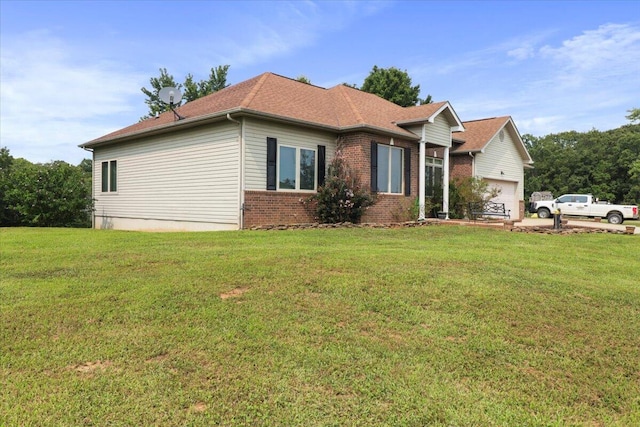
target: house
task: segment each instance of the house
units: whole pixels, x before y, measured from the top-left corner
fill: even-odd
[[[473,138],[465,139],[465,127],[449,103],[443,102],[411,107],[401,107],[377,96],[343,85],[326,89],[270,73],[265,73],[178,107],[179,118],[170,111],[80,145],[93,153],[94,227],[137,230],[224,230],[248,228],[256,225],[303,223],[315,221],[303,202],[323,183],[327,167],[338,150],[359,176],[362,183],[378,192],[378,201],[363,216],[364,222],[388,222],[396,220],[417,200],[423,219],[427,186],[428,170],[442,170],[444,211],[448,205],[449,171],[457,171],[457,163],[451,163],[469,147],[469,152],[489,158],[497,144],[490,140],[478,152]],[[522,141],[509,118],[504,127],[507,141],[517,145]],[[522,162],[514,157],[503,159],[516,164],[502,165],[500,170],[522,169]],[[434,149],[442,154],[436,158],[428,156]],[[473,165],[480,172],[485,172],[479,164]]]

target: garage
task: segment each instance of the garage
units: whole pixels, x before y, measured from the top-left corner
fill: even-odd
[[[511,219],[519,219],[518,197],[516,197],[517,183],[509,181],[493,180],[487,179],[490,189],[496,188],[500,190],[500,194],[491,201],[498,203],[504,203],[505,206],[505,210],[510,211]]]

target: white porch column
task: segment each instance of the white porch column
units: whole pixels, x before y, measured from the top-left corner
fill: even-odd
[[[446,219],[449,219],[449,151],[450,151],[449,147],[444,147],[443,166],[443,211],[446,212]]]
[[[418,196],[419,210],[418,221],[425,221],[425,176],[426,171],[425,168],[426,144],[423,138],[419,143],[419,192]]]

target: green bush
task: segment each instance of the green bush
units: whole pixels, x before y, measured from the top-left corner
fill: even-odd
[[[338,150],[329,167],[324,184],[318,188],[318,192],[307,200],[308,205],[313,209],[315,218],[320,222],[324,223],[359,222],[366,209],[375,203],[375,195],[363,187],[360,183],[357,175],[344,160]]]
[[[449,187],[449,206],[450,204],[449,214],[450,218],[461,219],[469,216],[468,209],[469,203],[484,203],[494,198],[500,194],[500,190],[495,188],[489,188],[488,182],[483,179],[474,177],[468,177],[466,178],[451,180]]]

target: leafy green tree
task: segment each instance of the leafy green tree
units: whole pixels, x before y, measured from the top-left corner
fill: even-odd
[[[192,74],[187,75],[184,83],[177,83],[173,75],[169,74],[166,68],[159,68],[160,73],[159,77],[154,77],[150,79],[151,90],[144,87],[140,89],[146,97],[145,103],[149,106],[149,111],[148,115],[141,118],[143,120],[152,117],[169,109],[169,106],[160,100],[158,95],[161,89],[165,87],[175,87],[179,89],[184,89],[183,98],[186,102],[189,102],[227,87],[227,76],[230,65],[223,65],[211,69],[208,80],[195,81]]]
[[[141,88],[141,91],[145,94],[147,98],[145,101],[149,108],[149,112],[147,116],[142,117],[141,120],[153,117],[158,113],[161,113],[168,110],[168,106],[161,101],[158,95],[160,90],[164,87],[175,87],[181,90],[182,86],[181,84],[177,84],[173,76],[169,74],[166,68],[160,68],[160,77],[152,77],[150,80],[151,89],[147,89],[146,87]]]
[[[10,172],[14,159],[10,154],[9,150],[5,147],[1,147],[0,150],[0,225],[7,226],[12,225],[17,221],[13,217],[13,213],[7,208],[6,201],[6,194],[9,188],[9,182]]]
[[[371,72],[362,85],[361,90],[367,92],[375,94],[398,105],[405,107],[418,105],[432,102],[431,95],[424,99],[419,99],[420,85],[412,86],[412,81],[407,72],[398,69],[394,67],[387,68],[387,69],[374,66]]]
[[[59,227],[87,227],[91,225],[91,212],[93,204],[91,194],[91,172],[85,171],[86,163],[79,166],[74,166],[62,161],[56,161],[44,164],[33,164],[24,159],[13,159],[7,173],[3,172],[2,182],[4,211],[1,225],[6,226],[24,225],[28,226]]]
[[[625,116],[632,123],[640,123],[640,108],[633,108],[629,110],[628,109],[629,115]]]
[[[302,75],[301,75],[296,78],[297,81],[308,84],[311,84],[311,82],[306,76]]]
[[[208,79],[195,82],[192,74],[188,74],[184,83],[184,98],[186,102],[192,101],[223,89],[228,86],[227,81],[227,76],[230,65],[225,65],[211,68]]]

